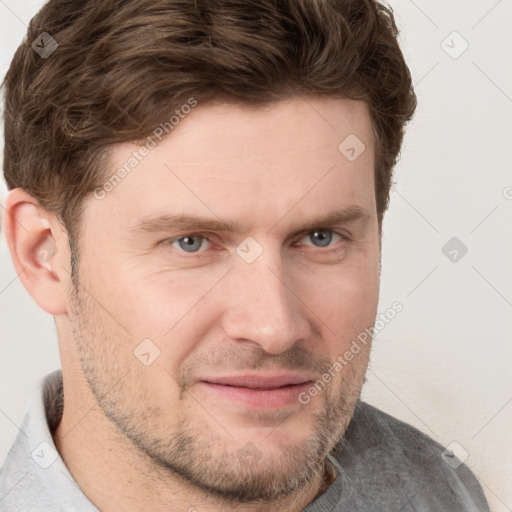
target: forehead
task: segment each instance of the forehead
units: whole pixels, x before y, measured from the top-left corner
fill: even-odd
[[[129,169],[108,191],[102,201],[92,198],[88,201],[91,218],[110,215],[129,226],[149,215],[199,215],[230,220],[250,226],[251,220],[268,227],[285,216],[296,218],[321,215],[320,207],[327,211],[350,205],[358,205],[374,210],[374,142],[370,116],[365,102],[331,98],[299,97],[259,107],[252,107],[231,103],[217,103],[199,104],[174,127],[171,133],[140,157],[140,145],[122,144],[113,149],[110,159],[111,177],[121,168]],[[126,165],[131,158],[134,164],[131,168]],[[136,163],[133,154],[139,154]]]
[[[261,106],[252,106],[230,103],[213,103],[197,106],[173,131],[169,138],[167,155],[184,166],[208,166],[211,174],[222,165],[223,173],[248,168],[252,163],[273,166],[289,163],[294,166],[302,161],[306,164],[311,161],[317,161],[321,164],[333,164],[339,161],[341,154],[338,145],[348,137],[352,140],[355,135],[369,149],[364,156],[373,157],[373,137],[368,107],[365,102],[332,98],[299,97]],[[278,172],[265,173],[263,166],[261,171],[267,179],[272,175],[280,179],[287,176],[300,177],[296,172],[287,173],[285,168]]]

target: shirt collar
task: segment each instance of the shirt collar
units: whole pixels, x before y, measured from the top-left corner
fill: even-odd
[[[25,462],[28,471],[36,474],[49,495],[67,512],[83,511],[88,512],[99,512],[97,508],[91,503],[76,483],[56,448],[53,440],[52,433],[59,423],[62,415],[63,392],[62,381],[62,370],[56,370],[42,379],[37,385],[33,392],[24,421],[22,428],[26,435],[25,440],[28,452]]]

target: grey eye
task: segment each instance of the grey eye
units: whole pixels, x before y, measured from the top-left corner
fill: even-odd
[[[329,246],[331,242],[334,234],[330,231],[324,230],[319,230],[313,232],[308,235],[309,238],[315,246],[320,247],[324,247]]]
[[[177,243],[180,249],[184,251],[189,253],[196,252],[202,247],[205,238],[201,236],[187,236],[181,238],[174,241],[173,244]]]

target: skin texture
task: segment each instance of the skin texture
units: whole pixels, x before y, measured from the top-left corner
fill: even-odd
[[[334,98],[298,97],[256,109],[225,102],[200,104],[119,183],[100,200],[91,195],[86,202],[80,239],[78,273],[72,283],[68,235],[53,214],[40,208],[36,200],[18,188],[8,195],[5,228],[13,260],[26,288],[40,306],[55,317],[63,370],[65,406],[62,420],[54,435],[56,446],[83,492],[101,511],[301,510],[314,499],[322,482],[325,456],[343,435],[363,385],[369,354],[369,343],[307,405],[297,401],[282,407],[251,408],[219,395],[200,382],[204,378],[249,373],[263,375],[287,369],[316,381],[349,346],[359,333],[374,325],[379,294],[380,240],[374,191],[374,140],[366,103]],[[241,231],[170,227],[148,232],[136,228],[148,217],[179,214],[240,223]],[[314,224],[317,217],[353,205],[368,212],[368,216],[328,226]],[[367,147],[355,161],[349,161],[337,148],[349,134],[355,134]],[[121,167],[139,146],[122,143],[109,154],[112,172]],[[261,249],[261,254],[249,264],[236,248]],[[334,234],[329,246],[318,246],[315,229]],[[200,249],[187,253],[178,239],[189,235],[188,242]],[[133,352],[144,355],[152,363],[144,365]],[[54,248],[42,260],[41,248]]]

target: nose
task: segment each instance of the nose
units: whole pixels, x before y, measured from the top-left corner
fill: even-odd
[[[305,307],[294,289],[293,282],[283,271],[280,258],[275,258],[271,261],[263,256],[251,264],[242,262],[233,269],[229,281],[229,296],[223,316],[223,330],[231,339],[239,341],[250,341],[259,345],[269,354],[278,354],[285,351],[296,343],[307,338],[310,331],[310,325],[304,314]]]

